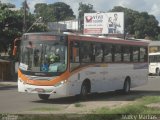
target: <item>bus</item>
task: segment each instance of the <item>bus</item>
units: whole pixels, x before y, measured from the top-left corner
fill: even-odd
[[[155,52],[157,53],[149,53],[149,74],[151,74],[155,75],[160,76],[160,52]]]
[[[130,92],[130,88],[145,84],[148,79],[148,43],[142,41],[124,40],[119,38],[105,37],[101,37],[89,35],[85,35],[69,33],[54,34],[52,33],[26,33],[21,37],[20,52],[20,61],[18,73],[18,91],[21,92],[33,93],[37,93],[40,99],[47,100],[51,94],[55,98],[74,96],[79,96],[84,99],[88,94],[93,93],[100,93],[109,91],[122,90],[126,93]]]

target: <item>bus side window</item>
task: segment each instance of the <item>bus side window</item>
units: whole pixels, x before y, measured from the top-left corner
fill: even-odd
[[[113,53],[112,49],[112,45],[110,44],[105,44],[104,47],[104,62],[112,62],[112,51]]]
[[[140,62],[146,62],[147,61],[147,57],[146,54],[147,56],[146,50],[148,50],[143,47],[141,47],[140,50]]]
[[[95,62],[102,62],[103,58],[103,51],[104,51],[101,44],[97,43],[96,46],[95,50],[96,48],[95,58]]]
[[[91,61],[92,63],[96,61],[95,60],[96,48],[94,43],[92,43],[90,44],[91,48],[91,52],[90,55]]]
[[[144,61],[147,62],[148,60],[148,48],[145,48],[145,52]]]
[[[79,43],[77,42],[71,42],[70,47],[70,67],[71,71],[75,69],[80,66],[80,62],[79,53]]]
[[[131,60],[131,53],[130,46],[123,46],[123,57],[122,57],[124,62],[130,62]]]
[[[114,57],[115,61],[116,62],[121,62],[122,60],[122,50],[121,45],[115,45],[115,49],[114,47],[115,51]]]
[[[138,62],[139,60],[138,61],[139,57],[139,51],[138,47],[133,47],[133,62]]]
[[[91,43],[89,42],[81,42],[80,53],[80,62],[84,64],[87,64],[91,62],[91,56],[92,52],[91,49],[92,51],[91,47]]]

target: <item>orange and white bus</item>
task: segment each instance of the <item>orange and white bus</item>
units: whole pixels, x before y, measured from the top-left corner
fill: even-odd
[[[41,33],[25,33],[22,38],[20,48],[20,63],[18,73],[18,91],[20,92],[37,93],[41,99],[48,99],[51,94],[55,98],[79,95],[83,97],[90,93],[98,93],[110,91],[120,90],[120,89],[127,93],[131,90],[129,89],[146,83],[148,78],[148,43],[142,41],[138,41],[118,39],[105,37],[89,36],[73,34],[63,34]]]

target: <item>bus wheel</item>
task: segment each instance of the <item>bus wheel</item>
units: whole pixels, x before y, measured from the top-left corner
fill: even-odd
[[[157,67],[156,71],[156,75],[159,76],[160,76],[160,71]]]
[[[88,94],[90,91],[90,82],[89,81],[85,81],[85,83],[84,81],[81,87],[80,99],[86,99]]]
[[[38,94],[39,98],[43,100],[48,100],[48,99],[50,95],[48,94]]]
[[[130,80],[131,79],[127,78],[124,83],[123,89],[123,93],[125,93],[125,94],[130,92]]]

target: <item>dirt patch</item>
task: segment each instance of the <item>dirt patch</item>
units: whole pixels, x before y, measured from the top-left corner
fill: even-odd
[[[32,111],[31,113],[45,114],[49,113],[50,114],[86,114],[93,113],[98,109],[104,108],[111,109],[117,108],[126,105],[135,103],[136,101],[144,96],[150,96],[159,94],[159,92],[151,91],[153,92],[139,91],[134,91],[127,95],[124,95],[120,93],[115,92],[111,92],[103,94],[97,94],[89,96],[89,97],[87,100],[83,101],[74,100],[74,98],[62,99],[53,100],[48,101],[49,105],[49,107],[64,106],[59,109],[53,110],[49,108],[49,109],[49,111]],[[153,105],[151,106],[155,106],[157,105]],[[48,108],[44,108],[47,109],[48,109]],[[51,104],[52,102],[52,106]]]
[[[158,103],[154,103],[147,105],[146,106],[146,107],[153,108],[160,109],[160,102]]]
[[[61,113],[70,113],[87,114],[91,113],[95,110],[98,109],[107,107],[105,108],[113,108],[125,105],[131,102],[129,101],[90,101],[88,102],[82,102],[78,104],[82,104],[81,105],[80,107],[76,107],[76,105],[74,104],[69,105],[65,110],[61,111]]]

